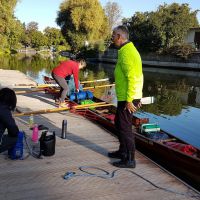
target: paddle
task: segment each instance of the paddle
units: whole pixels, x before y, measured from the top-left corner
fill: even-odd
[[[31,87],[34,88],[38,88],[53,87],[59,87],[59,85],[55,83],[50,83],[52,84],[39,84],[35,87]],[[91,83],[102,82],[107,81],[110,79],[108,78],[103,78],[105,79],[100,79],[94,80],[84,81],[80,82],[80,84]]]
[[[46,109],[34,111],[18,113],[14,114],[15,117],[24,116],[40,114],[51,113],[64,111],[72,109],[84,109],[91,108],[104,107],[113,105],[115,105],[110,103],[104,102],[97,102],[99,103],[88,104],[72,106],[73,107],[56,108],[50,109]],[[155,98],[153,97],[143,97],[141,100],[142,104],[151,104],[155,102]]]
[[[46,109],[34,111],[26,112],[16,113],[13,115],[14,117],[25,116],[40,114],[51,113],[65,111],[72,109],[72,110],[75,109],[85,109],[89,108],[104,107],[114,105],[112,104],[108,104],[105,102],[97,102],[99,103],[86,104],[82,105],[78,105],[70,107],[58,108]]]
[[[15,91],[15,94],[23,94],[35,92],[44,91],[44,88],[39,88],[34,90],[30,90],[24,91],[26,90],[20,91]],[[109,84],[105,85],[93,86],[88,87],[84,87],[83,90],[96,89],[97,88],[110,87],[116,85],[114,84]],[[55,89],[55,92],[59,92],[60,90],[59,89]]]

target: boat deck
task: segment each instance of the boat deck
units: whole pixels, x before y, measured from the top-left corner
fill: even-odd
[[[8,159],[6,155],[0,154],[0,200],[29,200],[33,199],[46,200],[65,199],[74,200],[93,199],[97,200],[106,199],[110,200],[113,199],[117,200],[144,199],[152,200],[159,199],[170,200],[181,199],[179,200],[194,199],[191,196],[197,195],[195,191],[185,185],[175,177],[167,173],[160,168],[137,151],[136,154],[137,168],[131,169],[132,173],[130,171],[122,170],[117,171],[114,177],[106,179],[98,177],[80,176],[74,177],[68,180],[63,180],[63,175],[68,171],[72,171],[78,174],[85,174],[77,168],[84,166],[97,167],[110,172],[118,169],[110,164],[115,160],[107,157],[108,151],[113,151],[117,149],[118,145],[117,139],[100,127],[84,118],[68,112],[54,113],[34,116],[35,123],[42,124],[48,127],[50,131],[55,131],[57,136],[56,139],[56,152],[54,156],[37,159],[29,156],[25,150],[25,159],[15,161]],[[54,107],[54,103],[49,95],[42,93],[37,93],[17,96],[18,100],[18,109],[24,111],[35,110]],[[28,125],[28,117],[15,117],[21,130],[24,130],[29,137],[28,140],[30,142],[31,132]],[[63,119],[66,119],[68,123],[67,139],[60,139],[62,122]],[[90,167],[87,171],[97,174],[103,173]],[[147,181],[151,181],[154,185],[167,189],[165,190],[157,188]],[[165,191],[170,190],[175,192]]]

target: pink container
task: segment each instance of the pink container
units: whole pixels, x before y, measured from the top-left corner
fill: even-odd
[[[33,128],[32,137],[32,141],[36,143],[38,142],[38,131],[39,133],[38,129],[38,125],[36,123]]]

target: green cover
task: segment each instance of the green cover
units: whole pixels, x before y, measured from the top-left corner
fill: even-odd
[[[160,126],[157,124],[142,124],[141,127],[141,132],[155,132],[160,131]]]

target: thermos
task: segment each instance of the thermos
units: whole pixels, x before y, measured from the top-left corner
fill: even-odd
[[[66,139],[67,135],[67,120],[63,120],[62,123],[62,130],[61,137],[62,139]]]

